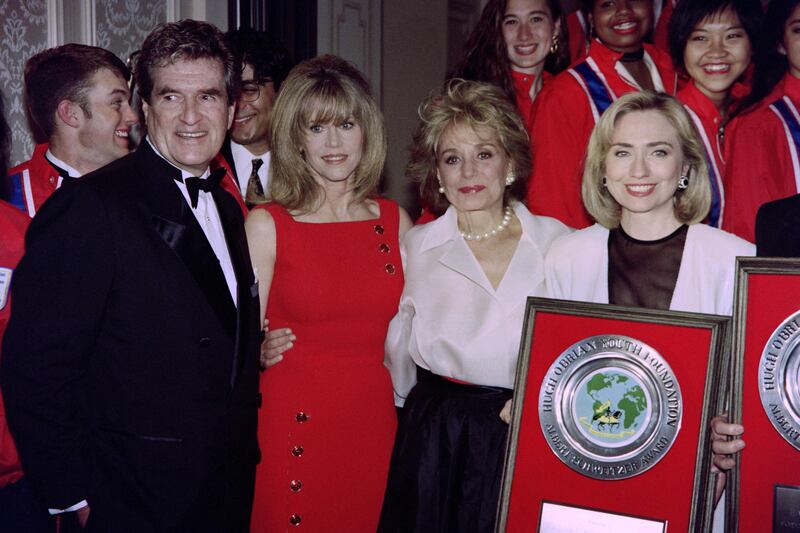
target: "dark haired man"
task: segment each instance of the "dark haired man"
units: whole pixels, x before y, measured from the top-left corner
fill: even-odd
[[[31,57],[26,64],[24,78],[26,99],[32,121],[47,142],[37,145],[31,159],[9,170],[10,202],[32,218],[41,205],[65,180],[70,181],[128,154],[128,133],[138,119],[129,104],[130,95],[127,83],[130,74],[124,63],[112,53],[102,48],[78,44],[68,44],[45,50]]]
[[[267,183],[270,158],[269,129],[269,120],[276,95],[293,65],[284,46],[265,32],[247,28],[227,32],[226,40],[242,66],[242,84],[232,127],[217,160],[218,164],[227,164],[237,182],[242,196],[249,206],[264,200]]]
[[[210,173],[209,163],[219,150],[232,119],[239,72],[219,30],[207,23],[186,20],[159,26],[144,41],[135,74],[143,104],[148,133],[135,152],[85,177],[79,186],[59,189],[32,221],[26,241],[26,254],[17,268],[13,285],[14,309],[4,341],[2,376],[9,423],[33,489],[50,509],[75,509],[89,530],[146,533],[156,531],[247,532],[258,451],[255,426],[258,406],[258,298],[244,233],[242,210],[234,197],[219,186],[220,172]]]

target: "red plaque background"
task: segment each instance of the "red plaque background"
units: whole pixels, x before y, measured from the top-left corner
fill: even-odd
[[[800,269],[798,275],[766,273],[748,270],[745,265],[746,290],[737,291],[737,316],[739,320],[734,331],[735,338],[744,339],[743,346],[734,346],[734,353],[743,358],[742,373],[741,377],[734,376],[734,383],[740,383],[742,387],[741,421],[745,428],[746,447],[742,452],[740,460],[739,498],[738,505],[739,532],[753,532],[772,531],[774,484],[800,485],[800,452],[789,444],[775,429],[763,409],[760,398],[757,379],[759,362],[766,342],[776,329],[786,318],[800,310]],[[757,259],[742,264],[757,263]]]
[[[699,472],[698,446],[707,436],[707,426],[701,423],[706,387],[714,387],[708,364],[713,334],[711,328],[663,324],[625,319],[600,318],[537,310],[532,333],[528,373],[524,384],[518,383],[517,388],[524,386],[525,394],[519,421],[519,430],[514,464],[507,466],[506,476],[512,475],[506,525],[509,532],[536,532],[542,500],[547,500],[667,521],[669,531],[688,531],[696,472]],[[642,474],[624,480],[606,481],[596,480],[575,472],[557,458],[547,443],[541,429],[538,416],[539,389],[545,374],[554,359],[572,344],[590,336],[613,334],[629,336],[648,344],[666,359],[678,379],[683,400],[683,415],[681,428],[671,449],[656,465]]]

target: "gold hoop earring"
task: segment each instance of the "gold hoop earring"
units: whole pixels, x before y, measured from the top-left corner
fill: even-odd
[[[549,51],[551,55],[555,55],[558,51],[559,47],[558,40],[558,33],[554,33],[552,39],[551,45]]]

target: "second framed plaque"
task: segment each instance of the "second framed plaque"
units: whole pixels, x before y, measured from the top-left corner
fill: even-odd
[[[513,416],[496,531],[537,531],[553,520],[544,515],[544,508],[553,516],[576,514],[575,508],[592,519],[582,525],[596,524],[596,531],[618,531],[621,523],[630,523],[633,531],[657,530],[708,531],[711,511],[710,420],[717,413],[727,335],[727,317],[529,298],[514,396]]]
[[[800,259],[738,258],[737,263],[737,283],[734,307],[731,419],[744,425],[746,446],[741,455],[739,469],[734,469],[729,484],[728,531],[761,531],[786,532],[800,530]]]

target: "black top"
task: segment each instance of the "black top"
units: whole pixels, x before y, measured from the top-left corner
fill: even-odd
[[[609,303],[613,304],[667,310],[670,305],[677,280],[687,233],[688,226],[683,225],[670,235],[653,241],[638,240],[626,234],[621,227],[609,231],[608,250],[609,263],[608,272]]]
[[[800,223],[800,194],[763,204],[758,211],[755,224],[755,237],[757,248],[757,256],[772,257],[800,257],[800,233],[796,230]]]

